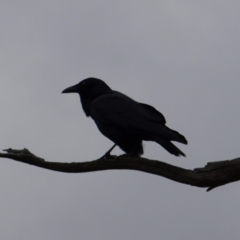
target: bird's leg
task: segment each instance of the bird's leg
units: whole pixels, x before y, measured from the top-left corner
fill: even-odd
[[[107,158],[110,158],[111,156],[111,154],[110,154],[112,150],[116,147],[116,144],[114,144],[101,158],[99,160]]]
[[[143,151],[142,144],[138,145],[137,143],[134,148],[129,152],[125,154],[118,156],[120,158],[141,158],[141,156],[143,153]]]

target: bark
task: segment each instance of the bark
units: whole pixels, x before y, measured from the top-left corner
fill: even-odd
[[[175,166],[156,160],[152,160],[144,158],[131,158],[124,156],[109,156],[105,158],[101,158],[90,162],[75,162],[67,163],[46,161],[42,158],[36,156],[26,149],[20,150],[15,150],[11,148],[3,151],[6,153],[0,153],[0,158],[8,158],[20,162],[51,170],[69,173],[77,173],[99,171],[104,170],[123,169],[136,170],[161,176],[177,182],[197,187],[205,188],[209,191],[217,187],[240,180],[240,158],[238,158],[231,160],[212,162],[208,163],[205,167],[192,169],[186,169]]]

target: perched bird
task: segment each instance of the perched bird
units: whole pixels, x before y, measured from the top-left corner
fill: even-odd
[[[153,107],[144,103],[140,103],[121,93],[113,90],[102,80],[94,78],[88,78],[75,85],[65,89],[61,93],[78,93],[81,101],[83,110],[87,117],[92,117],[101,133],[116,144],[105,154],[109,154],[112,149],[117,145],[125,152],[128,154],[141,156],[143,153],[142,141],[155,141],[170,153],[176,156],[186,156],[183,152],[174,145],[171,141],[176,141],[184,144],[188,144],[186,138],[178,132],[171,129],[166,126],[166,121],[163,115]]]

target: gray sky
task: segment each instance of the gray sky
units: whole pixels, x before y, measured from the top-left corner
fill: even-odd
[[[145,157],[160,160],[186,168],[202,167],[208,162],[235,158],[240,156],[239,148],[240,130],[239,98],[240,54],[240,2],[219,0],[205,1],[170,0],[154,1],[131,0],[125,1],[71,1],[52,0],[32,1],[2,0],[0,4],[0,42],[1,46],[0,63],[0,107],[1,111],[0,126],[1,132],[0,149],[26,147],[35,154],[48,160],[65,162],[89,161],[100,157],[112,144],[109,140],[100,134],[92,120],[85,117],[77,95],[61,95],[61,91],[87,77],[97,77],[103,79],[111,87],[128,95],[136,100],[150,104],[163,113],[167,120],[168,126],[182,133],[190,141],[188,146],[178,144],[181,150],[187,154],[187,158],[178,158],[170,154],[158,145],[150,142],[145,143]],[[239,222],[240,208],[239,183],[230,184],[208,193],[203,189],[183,185],[154,175],[133,171],[108,171],[80,174],[68,174],[53,172],[5,159],[1,159],[0,176],[1,197],[0,202],[0,240],[57,240],[74,239],[91,240],[170,239],[174,240],[197,239],[238,239],[240,234]],[[121,150],[115,150],[114,154],[120,154]]]

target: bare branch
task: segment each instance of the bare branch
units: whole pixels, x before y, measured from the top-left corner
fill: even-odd
[[[100,159],[89,162],[76,162],[66,163],[45,161],[45,160],[33,154],[28,149],[16,150],[9,148],[11,149],[3,150],[7,153],[0,153],[0,158],[6,158],[51,170],[69,173],[76,173],[97,171],[115,169],[125,169],[136,170],[161,176],[177,182],[194,186],[205,188],[209,191],[216,187],[240,180],[240,157],[232,160],[213,162],[208,163],[205,167],[191,170],[189,169],[185,169],[162,162],[154,160],[150,160],[145,158],[129,158],[122,156],[118,157],[114,156],[110,156],[104,159]]]

